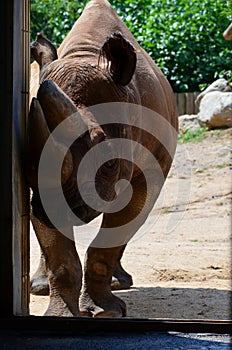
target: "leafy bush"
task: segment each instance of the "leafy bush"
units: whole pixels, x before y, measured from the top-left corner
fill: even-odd
[[[198,91],[200,87],[211,83],[225,72],[231,73],[232,49],[232,42],[225,41],[222,34],[232,19],[232,0],[150,0],[110,0],[111,4],[130,29],[141,45],[152,57],[167,77],[175,92]],[[31,35],[33,40],[36,36],[36,32],[41,31],[58,46],[80,14],[87,1],[50,0],[31,0]]]
[[[72,27],[75,21],[80,15],[85,5],[89,1],[63,0],[30,0],[31,9],[30,7],[31,15],[31,21],[30,25],[31,29],[31,39],[35,41],[37,32],[43,32],[49,40],[51,40],[57,47],[62,42],[66,35]]]

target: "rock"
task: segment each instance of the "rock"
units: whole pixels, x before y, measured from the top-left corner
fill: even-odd
[[[220,78],[215,81],[202,92],[198,95],[195,101],[195,103],[199,108],[202,99],[207,93],[215,91],[228,92],[232,92],[232,85],[225,79],[224,78]]]
[[[227,92],[213,91],[205,94],[201,100],[200,105],[198,116],[198,121],[201,126],[205,126],[209,128],[209,129],[227,127],[232,127],[232,92]]]
[[[198,121],[201,126],[205,126],[209,128],[209,129],[227,127],[232,127],[232,84],[228,83],[227,79],[219,79],[214,82],[198,96],[195,102],[199,109],[198,117]]]
[[[196,115],[187,115],[187,114],[179,117],[179,130],[183,132],[183,131],[190,130],[194,131],[198,129],[199,127],[198,116]]]

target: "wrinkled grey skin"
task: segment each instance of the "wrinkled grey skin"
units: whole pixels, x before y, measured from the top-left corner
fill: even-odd
[[[103,248],[92,245],[88,248],[83,269],[83,282],[81,264],[76,250],[71,228],[69,238],[52,225],[44,210],[40,199],[38,185],[38,167],[43,146],[53,130],[64,120],[76,111],[80,113],[76,123],[88,125],[88,131],[74,142],[65,156],[61,172],[61,182],[65,197],[72,210],[85,222],[89,222],[100,213],[84,204],[76,185],[76,173],[82,157],[96,145],[106,139],[111,153],[112,146],[111,139],[115,137],[132,139],[141,144],[154,155],[163,173],[165,179],[172,163],[172,158],[163,145],[151,135],[158,125],[152,125],[151,134],[132,127],[100,125],[93,114],[86,112],[86,107],[111,102],[126,102],[146,107],[160,115],[177,131],[178,117],[174,95],[167,80],[146,52],[138,44],[128,29],[120,19],[106,0],[92,0],[88,4],[57,52],[52,44],[40,34],[32,47],[32,53],[40,68],[40,86],[36,98],[32,99],[28,123],[28,156],[26,170],[28,181],[33,192],[31,220],[45,258],[46,272],[49,282],[50,302],[45,315],[101,317],[120,317],[126,315],[126,304],[111,292],[112,277],[120,266],[120,261],[126,244]],[[115,198],[114,185],[122,178],[129,179],[133,192],[130,202],[120,211],[113,213],[104,213],[101,228],[98,235],[101,240],[101,232],[125,225],[135,218],[139,217],[131,232],[120,232],[121,236],[132,237],[146,219],[158,196],[163,183],[147,193],[146,180],[142,171],[150,167],[150,161],[144,153],[142,170],[124,159],[116,159],[108,162],[100,168],[95,180],[96,187],[104,200],[110,201]],[[53,162],[62,154],[62,144],[51,137]],[[48,179],[53,187],[47,191],[55,189],[52,179]],[[31,86],[35,94],[36,82]],[[38,81],[35,68],[33,76]],[[99,52],[104,59],[99,61]]]
[[[41,250],[40,254],[40,258],[38,267],[36,271],[33,275],[30,282],[30,290],[31,294],[44,296],[49,295],[49,285],[47,273],[46,268],[46,264],[44,255]],[[120,290],[129,289],[133,284],[133,280],[131,275],[125,271],[121,264],[120,259],[119,260],[114,269],[111,284],[111,290]]]

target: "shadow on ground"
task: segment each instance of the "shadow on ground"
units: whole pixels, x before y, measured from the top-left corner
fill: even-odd
[[[132,288],[130,290],[114,292],[127,303],[128,317],[141,318],[158,318],[189,319],[208,319],[227,320],[231,318],[231,307],[230,303],[232,295],[232,291],[203,288],[174,288],[150,287]]]

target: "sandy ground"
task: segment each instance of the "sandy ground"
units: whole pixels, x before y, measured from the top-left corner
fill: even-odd
[[[159,200],[151,214],[154,224],[147,233],[134,239],[132,243],[128,244],[122,262],[127,271],[133,275],[134,285],[129,290],[114,292],[127,303],[128,311],[128,317],[145,318],[225,319],[230,319],[231,277],[231,258],[230,254],[231,246],[230,220],[231,210],[231,161],[230,154],[232,149],[230,141],[231,135],[231,129],[216,131],[207,131],[207,137],[203,141],[196,143],[179,144],[177,150],[173,165]],[[46,309],[48,302],[48,297],[31,296],[30,311],[32,315],[42,315]],[[39,249],[35,236],[31,231],[31,275],[38,266]],[[77,249],[82,260],[86,247],[77,245]],[[97,219],[96,226],[100,223]]]

